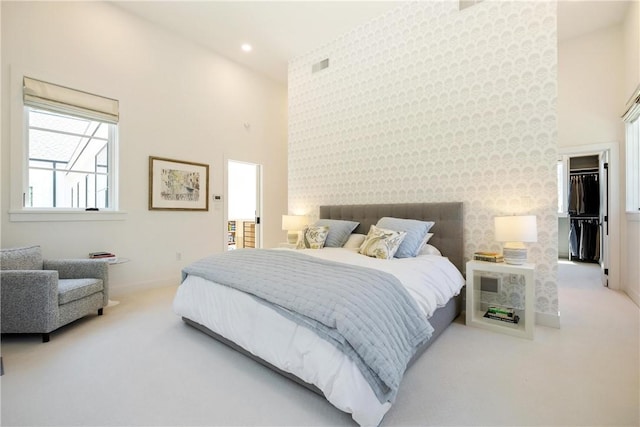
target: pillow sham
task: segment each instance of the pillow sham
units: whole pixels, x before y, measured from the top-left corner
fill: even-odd
[[[297,249],[323,249],[329,230],[329,226],[319,226],[311,225],[305,227],[301,234],[297,243]]]
[[[442,256],[442,254],[437,248],[432,245],[426,243],[419,253],[418,256],[425,255],[433,255]]]
[[[352,232],[359,224],[359,222],[343,220],[320,219],[314,224],[317,226],[329,226],[329,232],[325,242],[325,247],[343,247]]]
[[[343,246],[343,248],[349,249],[353,249],[358,250],[366,238],[366,235],[362,234],[354,233],[349,236],[347,240]]]
[[[403,241],[407,233],[402,231],[399,232],[378,227],[372,224],[366,237],[358,252],[364,255],[381,259],[392,259]]]
[[[379,227],[400,232],[406,232],[406,235],[395,255],[398,258],[406,258],[416,256],[420,248],[425,235],[434,224],[434,222],[388,217],[382,217],[376,225]]]

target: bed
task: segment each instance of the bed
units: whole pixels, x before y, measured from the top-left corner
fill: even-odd
[[[348,413],[359,425],[378,425],[393,403],[397,387],[389,391],[386,380],[380,380],[382,389],[372,382],[371,375],[357,354],[354,358],[352,346],[347,344],[349,351],[341,348],[321,330],[298,319],[288,310],[264,301],[260,292],[271,285],[260,285],[258,291],[218,284],[219,277],[200,274],[198,268],[205,264],[198,261],[183,270],[183,281],[174,298],[174,311],[187,323],[253,359],[322,396],[337,408]],[[344,205],[321,206],[318,213],[321,220],[352,221],[358,223],[351,236],[366,235],[381,218],[397,218],[433,222],[428,245],[439,250],[442,256],[429,255],[389,260],[379,260],[359,254],[357,250],[336,247],[296,251],[284,249],[258,250],[248,249],[243,256],[258,257],[263,251],[271,257],[265,263],[276,263],[283,274],[264,279],[284,282],[306,268],[306,262],[323,263],[338,276],[359,273],[361,268],[390,280],[400,280],[406,288],[406,268],[417,266],[425,272],[430,269],[438,270],[424,282],[446,282],[446,290],[420,297],[408,287],[411,302],[428,320],[429,327],[426,332],[418,325],[420,338],[411,342],[408,359],[399,360],[404,373],[460,313],[463,263],[463,244],[462,203],[413,203],[408,204]],[[379,313],[372,314],[371,322],[387,323]],[[236,261],[253,265],[254,257]],[[418,283],[416,275],[411,274],[410,282]],[[286,271],[286,265],[292,265],[296,271]],[[250,276],[251,272],[243,270],[242,275]],[[220,263],[214,270],[223,270]],[[392,315],[398,316],[394,307]]]

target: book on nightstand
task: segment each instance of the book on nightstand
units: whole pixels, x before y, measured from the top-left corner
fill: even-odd
[[[476,260],[488,262],[504,262],[504,258],[503,255],[495,252],[475,252],[474,255],[474,260]]]
[[[516,324],[519,322],[519,316],[515,313],[513,309],[495,306],[490,306],[487,310],[483,317],[487,318],[497,320],[504,322]]]
[[[115,257],[115,254],[107,252],[92,252],[94,253],[89,253],[89,258],[93,259],[106,258],[111,258]]]

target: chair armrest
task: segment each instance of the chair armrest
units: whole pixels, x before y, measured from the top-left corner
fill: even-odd
[[[58,271],[33,270],[1,270],[0,275],[2,322],[2,332],[49,332],[57,327],[58,307]]]
[[[108,261],[101,259],[59,259],[55,260],[43,260],[43,270],[56,270],[59,274],[60,279],[79,279],[90,278],[101,279],[103,282],[104,305],[108,305],[109,297],[108,272]]]

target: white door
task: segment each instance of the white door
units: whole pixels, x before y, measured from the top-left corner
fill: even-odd
[[[601,278],[603,286],[608,287],[609,259],[609,150],[604,150],[599,155],[599,172],[600,194],[600,212],[599,216],[600,232],[600,258],[599,263],[601,267]]]
[[[261,206],[262,202],[261,195],[261,165],[241,161],[227,160],[227,214],[224,229],[227,233],[230,228],[229,224],[232,223],[236,234],[233,238],[236,244],[228,249],[251,247],[262,248],[261,231]]]

